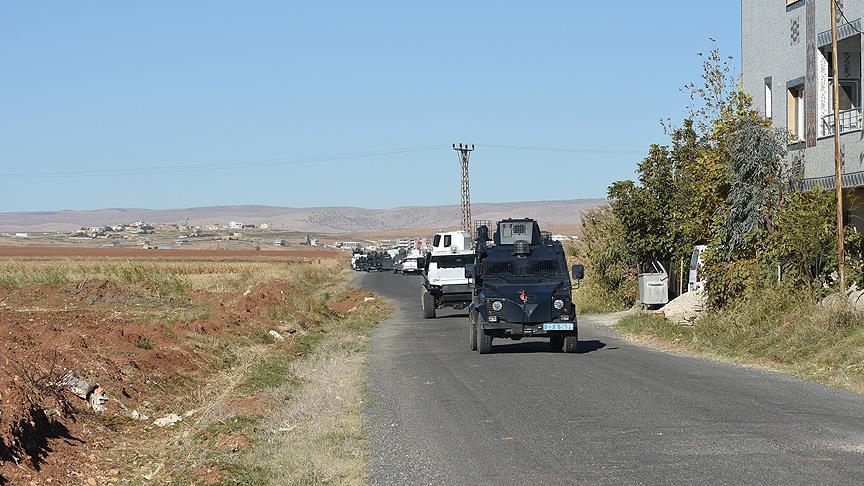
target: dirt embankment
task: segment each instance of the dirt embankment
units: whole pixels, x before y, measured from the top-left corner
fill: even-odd
[[[188,394],[204,376],[223,367],[225,354],[218,336],[266,338],[268,330],[278,328],[289,340],[294,330],[316,324],[304,318],[288,327],[273,310],[290,302],[297,289],[284,282],[266,282],[240,293],[189,291],[167,296],[149,283],[126,285],[107,280],[88,280],[62,286],[41,283],[16,289],[0,288],[0,481],[12,484],[45,483],[50,478],[54,484],[89,484],[88,480],[104,483],[119,472],[94,469],[100,454],[111,448],[117,436],[134,436],[146,430],[159,432],[151,422],[170,413],[188,411]],[[69,371],[91,385],[80,398],[68,385]],[[334,313],[344,310],[366,296],[353,296],[333,304]],[[97,393],[106,398],[104,411],[95,412],[89,400]]]

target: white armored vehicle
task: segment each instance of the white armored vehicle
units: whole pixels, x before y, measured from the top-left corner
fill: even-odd
[[[472,286],[465,274],[465,265],[474,263],[475,254],[470,233],[463,231],[456,231],[436,234],[433,240],[432,250],[427,253],[423,272],[424,278],[421,293],[421,302],[424,318],[430,319],[436,317],[436,309],[440,308],[449,307],[456,309],[465,309],[472,301]]]

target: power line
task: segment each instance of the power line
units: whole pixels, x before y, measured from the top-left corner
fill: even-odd
[[[850,22],[843,11],[838,2],[838,4],[836,4],[836,8],[839,13],[849,27],[859,34],[862,34],[862,32]]]
[[[179,165],[175,164],[152,165],[140,167],[44,172],[18,172],[0,173],[0,177],[8,179],[35,179],[105,177],[148,175],[163,175],[256,168],[309,165],[314,164],[322,165],[330,163],[351,160],[399,155],[440,150],[451,147],[442,144],[371,151],[299,156],[243,161],[229,161]],[[644,154],[641,150],[614,149],[577,148],[489,144],[482,147],[505,150],[594,154],[627,155]]]
[[[168,174],[263,167],[292,166],[311,164],[321,164],[329,162],[404,154],[444,149],[447,145],[426,146],[364,152],[343,153],[314,156],[303,156],[236,162],[223,162],[181,165],[171,165],[153,166],[122,169],[90,170],[51,172],[17,173],[8,173],[0,174],[4,178],[51,178],[84,177],[122,176],[135,175]]]
[[[625,149],[608,149],[586,148],[545,147],[541,146],[523,146],[507,145],[485,144],[475,144],[487,148],[492,148],[512,150],[535,151],[557,152],[570,153],[599,154],[621,155],[644,154],[645,150]]]

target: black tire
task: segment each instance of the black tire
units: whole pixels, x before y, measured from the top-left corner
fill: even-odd
[[[470,347],[471,351],[477,351],[477,321],[478,315],[476,312],[472,312],[469,316],[469,321]]]
[[[550,337],[550,348],[555,351],[559,351],[562,350],[564,342],[563,336],[560,334],[555,334]]]
[[[423,317],[426,319],[433,319],[436,317],[435,300],[433,296],[424,286],[421,291],[421,301],[423,312]]]
[[[578,336],[575,332],[574,334],[565,336],[563,342],[562,349],[564,353],[573,354],[578,352]]]
[[[493,336],[489,333],[484,330],[482,326],[476,325],[476,329],[477,351],[481,354],[488,354],[492,352],[492,346]]]

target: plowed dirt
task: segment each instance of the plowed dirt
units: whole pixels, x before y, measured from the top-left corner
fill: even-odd
[[[90,280],[63,286],[40,284],[14,289],[0,287],[0,459],[0,484],[27,484],[33,481],[40,484],[84,484],[95,476],[93,465],[98,452],[110,446],[112,435],[137,433],[154,419],[170,412],[184,413],[184,397],[190,384],[220,367],[212,349],[193,344],[205,341],[194,336],[227,332],[244,336],[274,328],[268,320],[268,310],[286,301],[296,290],[288,284],[273,282],[259,285],[243,293],[231,294],[196,291],[169,298],[157,297],[147,284],[124,285],[106,280]],[[103,413],[92,412],[84,400],[56,386],[58,379],[68,369],[105,390],[110,398]],[[184,307],[209,308],[200,320],[174,322],[152,317],[162,311]],[[149,422],[137,422],[128,417],[133,409],[150,417]]]

